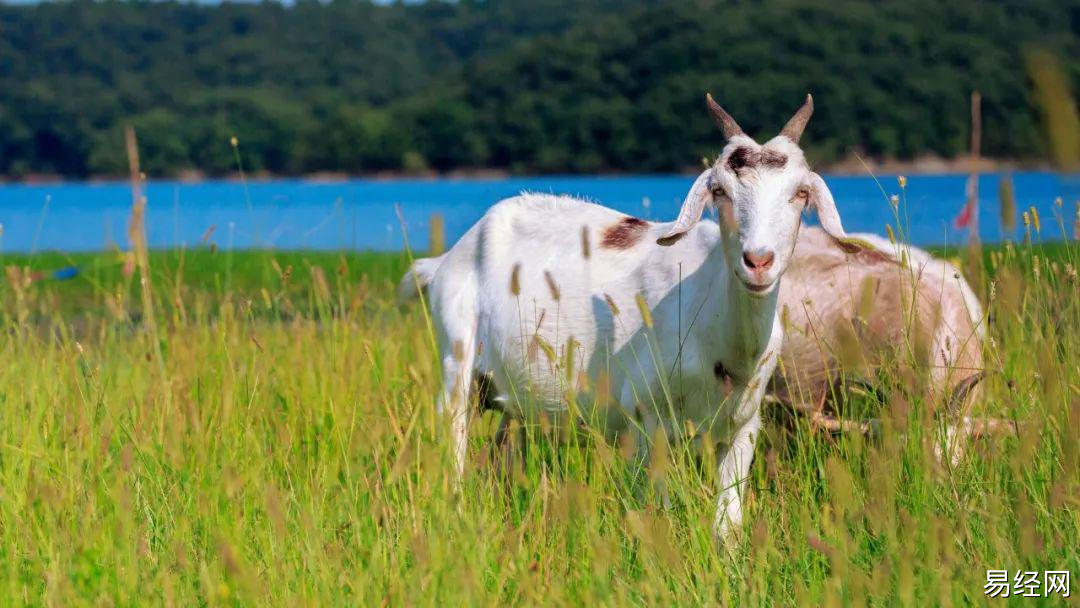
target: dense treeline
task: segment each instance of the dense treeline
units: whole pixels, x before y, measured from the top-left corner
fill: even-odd
[[[123,124],[136,126],[147,173],[161,176],[194,169],[217,175],[236,167],[229,137],[237,135],[246,169],[286,174],[322,171],[362,172],[487,167],[519,171],[660,171],[684,168],[717,149],[718,138],[704,112],[702,94],[710,89],[750,133],[773,133],[811,89],[819,105],[805,140],[812,158],[825,163],[856,151],[871,156],[907,158],[927,152],[948,157],[962,153],[968,143],[968,93],[977,87],[983,94],[986,155],[1036,159],[1045,154],[1045,142],[1025,66],[1026,52],[1044,48],[1059,56],[1073,90],[1080,81],[1080,5],[1074,0],[1014,0],[1006,2],[918,0],[872,3],[847,0],[782,0],[759,2],[669,2],[512,0],[379,6],[356,1],[244,4],[201,5],[166,2],[77,2],[0,7],[0,174],[57,173],[73,177],[124,173]]]

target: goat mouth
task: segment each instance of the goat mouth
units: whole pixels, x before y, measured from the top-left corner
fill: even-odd
[[[775,281],[772,281],[766,284],[759,284],[744,280],[743,283],[747,290],[753,295],[764,295],[769,292],[775,283]]]

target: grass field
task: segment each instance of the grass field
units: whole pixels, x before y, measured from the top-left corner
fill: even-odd
[[[984,439],[955,470],[936,465],[919,403],[898,414],[881,440],[816,435],[806,424],[770,425],[755,454],[745,525],[729,554],[713,540],[714,475],[677,448],[659,452],[648,473],[665,478],[672,504],[664,508],[628,464],[625,451],[586,436],[558,446],[533,436],[523,467],[499,474],[490,447],[495,420],[475,424],[463,488],[455,494],[444,422],[433,412],[438,366],[420,306],[396,307],[392,287],[407,264],[402,255],[209,251],[155,252],[149,257],[153,312],[144,309],[137,270],[128,274],[120,254],[5,256],[0,325],[0,603],[68,605],[482,605],[521,604],[788,605],[964,605],[983,602],[987,569],[1080,571],[1080,291],[1076,273],[1080,247],[1060,244],[1003,247],[961,261],[991,314],[986,398],[977,412],[1022,421],[1020,435]],[[29,282],[27,277],[73,264],[81,271],[74,280]]]

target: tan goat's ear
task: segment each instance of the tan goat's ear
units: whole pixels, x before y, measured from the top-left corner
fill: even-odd
[[[713,170],[710,168],[700,174],[693,184],[683,203],[678,217],[666,234],[658,239],[657,243],[663,246],[670,246],[679,240],[699,222],[705,207],[712,199],[712,178]]]

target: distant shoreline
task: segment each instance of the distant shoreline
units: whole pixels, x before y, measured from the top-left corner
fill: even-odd
[[[499,169],[458,169],[446,172],[428,171],[419,172],[387,171],[364,173],[332,172],[318,172],[295,175],[260,172],[248,173],[243,178],[250,182],[266,182],[278,180],[293,180],[314,183],[339,183],[359,179],[377,181],[408,180],[424,181],[445,180],[495,180],[513,178],[574,177],[614,177],[634,175],[694,175],[700,170],[695,167],[687,167],[680,171],[652,173],[641,173],[618,171],[602,171],[587,174],[565,173],[516,173]],[[829,176],[908,175],[950,175],[971,173],[972,163],[968,157],[949,159],[928,155],[908,160],[886,159],[860,159],[856,156],[817,167],[819,172]],[[0,175],[0,185],[43,185],[61,183],[112,183],[129,181],[128,176],[100,175],[83,178],[70,178],[55,174],[41,174],[35,173],[16,178]],[[977,172],[986,174],[1022,171],[1057,171],[1052,165],[1045,161],[1027,161],[980,158],[977,162]],[[241,181],[239,174],[211,175],[198,171],[189,170],[166,176],[147,176],[150,182],[168,181],[194,184],[210,181]]]

